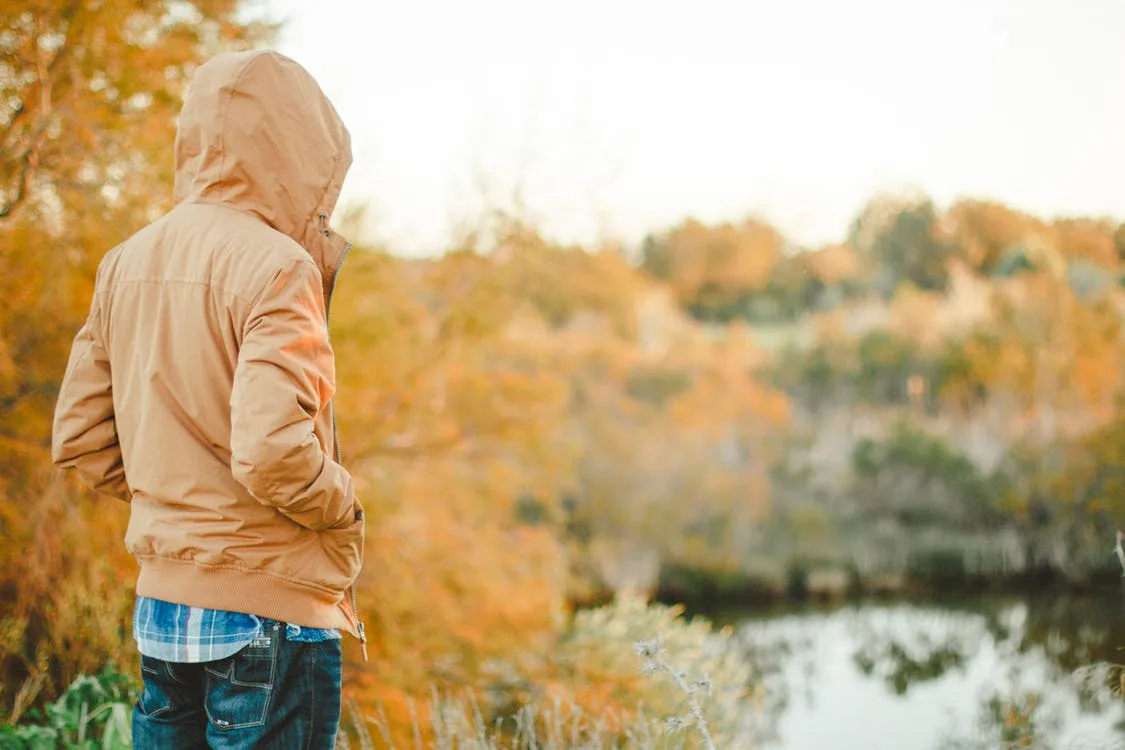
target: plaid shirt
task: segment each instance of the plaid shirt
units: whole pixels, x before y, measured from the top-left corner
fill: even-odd
[[[233,655],[262,635],[264,619],[253,615],[192,607],[139,596],[134,611],[133,631],[140,653],[151,658],[178,663],[197,663],[219,660]],[[286,632],[288,640],[302,642],[318,642],[340,638],[340,631],[309,628],[286,624]]]

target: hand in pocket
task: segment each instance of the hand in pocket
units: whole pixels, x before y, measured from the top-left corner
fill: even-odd
[[[362,566],[365,536],[365,516],[362,507],[357,503],[354,511],[352,524],[346,526],[326,529],[320,533],[320,540],[326,555],[332,564],[332,571],[329,579],[323,582],[331,588],[342,591],[348,588],[358,575]]]

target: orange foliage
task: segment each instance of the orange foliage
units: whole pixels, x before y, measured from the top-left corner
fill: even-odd
[[[496,712],[518,695],[563,692],[581,703],[607,689],[594,684],[562,689],[548,657],[565,628],[567,601],[575,583],[566,572],[590,555],[589,548],[565,543],[562,521],[594,524],[593,543],[634,536],[671,558],[688,550],[712,550],[730,563],[729,542],[681,542],[681,530],[704,514],[760,521],[768,502],[766,451],[755,450],[752,462],[736,456],[747,443],[764,447],[786,419],[786,399],[751,379],[748,368],[764,359],[743,330],[710,341],[696,333],[669,354],[649,351],[632,337],[647,285],[619,257],[551,247],[535,234],[511,234],[498,254],[451,253],[436,261],[412,261],[358,250],[341,275],[332,313],[332,332],[339,368],[342,439],[372,521],[359,601],[372,623],[372,665],[351,662],[356,678],[348,687],[368,710],[381,701],[394,731],[407,731],[410,710],[423,714],[431,687],[477,686],[485,708]],[[624,278],[608,292],[593,280],[608,271]],[[726,469],[714,470],[716,451],[734,451]],[[673,492],[663,482],[689,479]],[[567,496],[576,504],[567,511],[559,503]],[[618,695],[620,707],[628,704],[628,689]],[[701,499],[691,506],[681,502],[686,495]]]
[[[995,267],[1005,252],[1024,244],[1034,237],[1044,235],[1047,230],[1042,222],[998,203],[973,200],[962,200],[953,205],[947,214],[954,227],[963,255],[973,268],[987,270]]]
[[[359,583],[359,604],[370,624],[370,664],[349,643],[347,690],[369,716],[381,712],[404,743],[416,717],[425,726],[431,688],[472,690],[489,719],[532,697],[561,697],[591,714],[627,719],[642,688],[630,654],[614,664],[560,664],[554,655],[565,640],[571,602],[620,589],[651,591],[662,567],[672,564],[732,572],[744,564],[752,534],[771,514],[771,479],[795,410],[786,395],[756,375],[772,360],[751,321],[704,328],[683,309],[713,303],[737,319],[752,299],[783,275],[802,306],[814,305],[825,288],[864,281],[870,274],[849,244],[783,260],[784,238],[757,220],[711,227],[689,220],[646,248],[646,275],[619,253],[557,246],[527,226],[504,226],[491,255],[458,248],[435,260],[410,260],[358,249],[343,268],[332,311],[342,445],[369,517],[365,567]],[[117,1],[66,6],[0,0],[0,31],[14,35],[16,62],[29,76],[0,83],[0,395],[0,705],[21,709],[107,659],[135,660],[127,627],[134,567],[120,543],[128,507],[91,499],[52,473],[46,452],[54,397],[69,342],[87,308],[95,267],[102,253],[167,205],[173,119],[184,79],[201,54],[263,38],[263,28],[235,22],[236,0],[195,2],[202,21],[168,12],[166,3]],[[976,272],[993,270],[1015,248],[1033,247],[1052,262],[989,282],[993,304],[977,328],[952,334],[931,324],[951,302],[940,284],[926,294],[902,286],[892,304],[801,313],[811,338],[846,338],[870,307],[881,324],[928,353],[949,345],[964,361],[946,386],[949,400],[970,403],[978,386],[1015,398],[1023,412],[1081,414],[1083,428],[1112,418],[1122,386],[1121,299],[1114,283],[1083,296],[1066,281],[1066,259],[1083,259],[1106,270],[1119,263],[1109,225],[1070,219],[1047,224],[994,204],[964,201],[939,218],[928,203],[880,247],[890,253],[919,238],[946,253],[955,245]],[[902,206],[876,200],[853,239],[868,245]],[[825,349],[823,366],[845,370],[852,355],[843,344]]]
[[[709,227],[690,219],[672,231],[665,240],[669,280],[681,301],[694,300],[704,304],[740,295],[765,286],[774,267],[781,258],[784,240],[776,230],[761,221],[747,220],[740,224],[725,224]]]
[[[1083,259],[1101,267],[1113,269],[1119,267],[1120,261],[1114,239],[1115,225],[1105,220],[1097,220],[1085,218],[1059,219],[1052,224],[1056,247],[1068,258]]]
[[[808,266],[813,276],[828,285],[834,285],[856,277],[860,269],[859,261],[853,248],[846,244],[831,245],[806,253]]]
[[[124,667],[136,660],[128,622],[134,566],[121,544],[127,507],[97,501],[53,473],[48,454],[53,406],[71,341],[87,311],[96,267],[104,253],[169,205],[174,124],[184,82],[199,59],[222,48],[243,46],[269,37],[267,28],[236,20],[237,0],[203,0],[171,11],[167,2],[110,0],[98,3],[0,0],[0,27],[6,71],[0,77],[0,539],[0,710],[17,713],[58,690],[81,672],[95,672],[110,657]]]

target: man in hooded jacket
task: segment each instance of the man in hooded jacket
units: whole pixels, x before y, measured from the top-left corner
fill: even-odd
[[[90,487],[131,504],[126,543],[140,565],[133,629],[141,655],[144,690],[133,711],[136,748],[330,748],[334,745],[340,713],[341,630],[365,641],[352,588],[363,561],[364,519],[349,474],[340,463],[332,404],[335,382],[334,359],[328,336],[328,307],[347,244],[327,226],[351,162],[350,135],[312,76],[294,61],[270,51],[221,54],[201,66],[193,77],[177,126],[174,209],[108,253],[100,265],[88,320],[77,334],[56,408],[52,454],[57,465],[74,469]]]

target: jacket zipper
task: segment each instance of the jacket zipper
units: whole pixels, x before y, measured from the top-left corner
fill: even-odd
[[[356,599],[355,586],[353,582],[348,591],[352,615],[355,620],[364,662],[368,661],[367,641],[364,623],[360,617]],[[329,285],[328,295],[325,301],[326,327],[328,327],[331,301],[339,274],[344,262],[352,247],[352,242],[347,242],[335,269]],[[335,410],[334,401],[330,403],[331,415],[331,424],[335,457],[338,464],[342,464],[342,450],[340,444]],[[326,217],[322,213],[321,217],[322,223],[326,222]],[[329,236],[326,228],[325,235]]]
[[[352,246],[352,242],[346,242],[345,247],[337,264],[330,282],[328,292],[328,296],[325,301],[326,323],[327,327],[329,323],[330,313],[330,306],[336,284],[343,264],[351,250]],[[335,457],[338,463],[342,463],[342,452],[339,441],[334,402],[331,406],[331,419]]]

